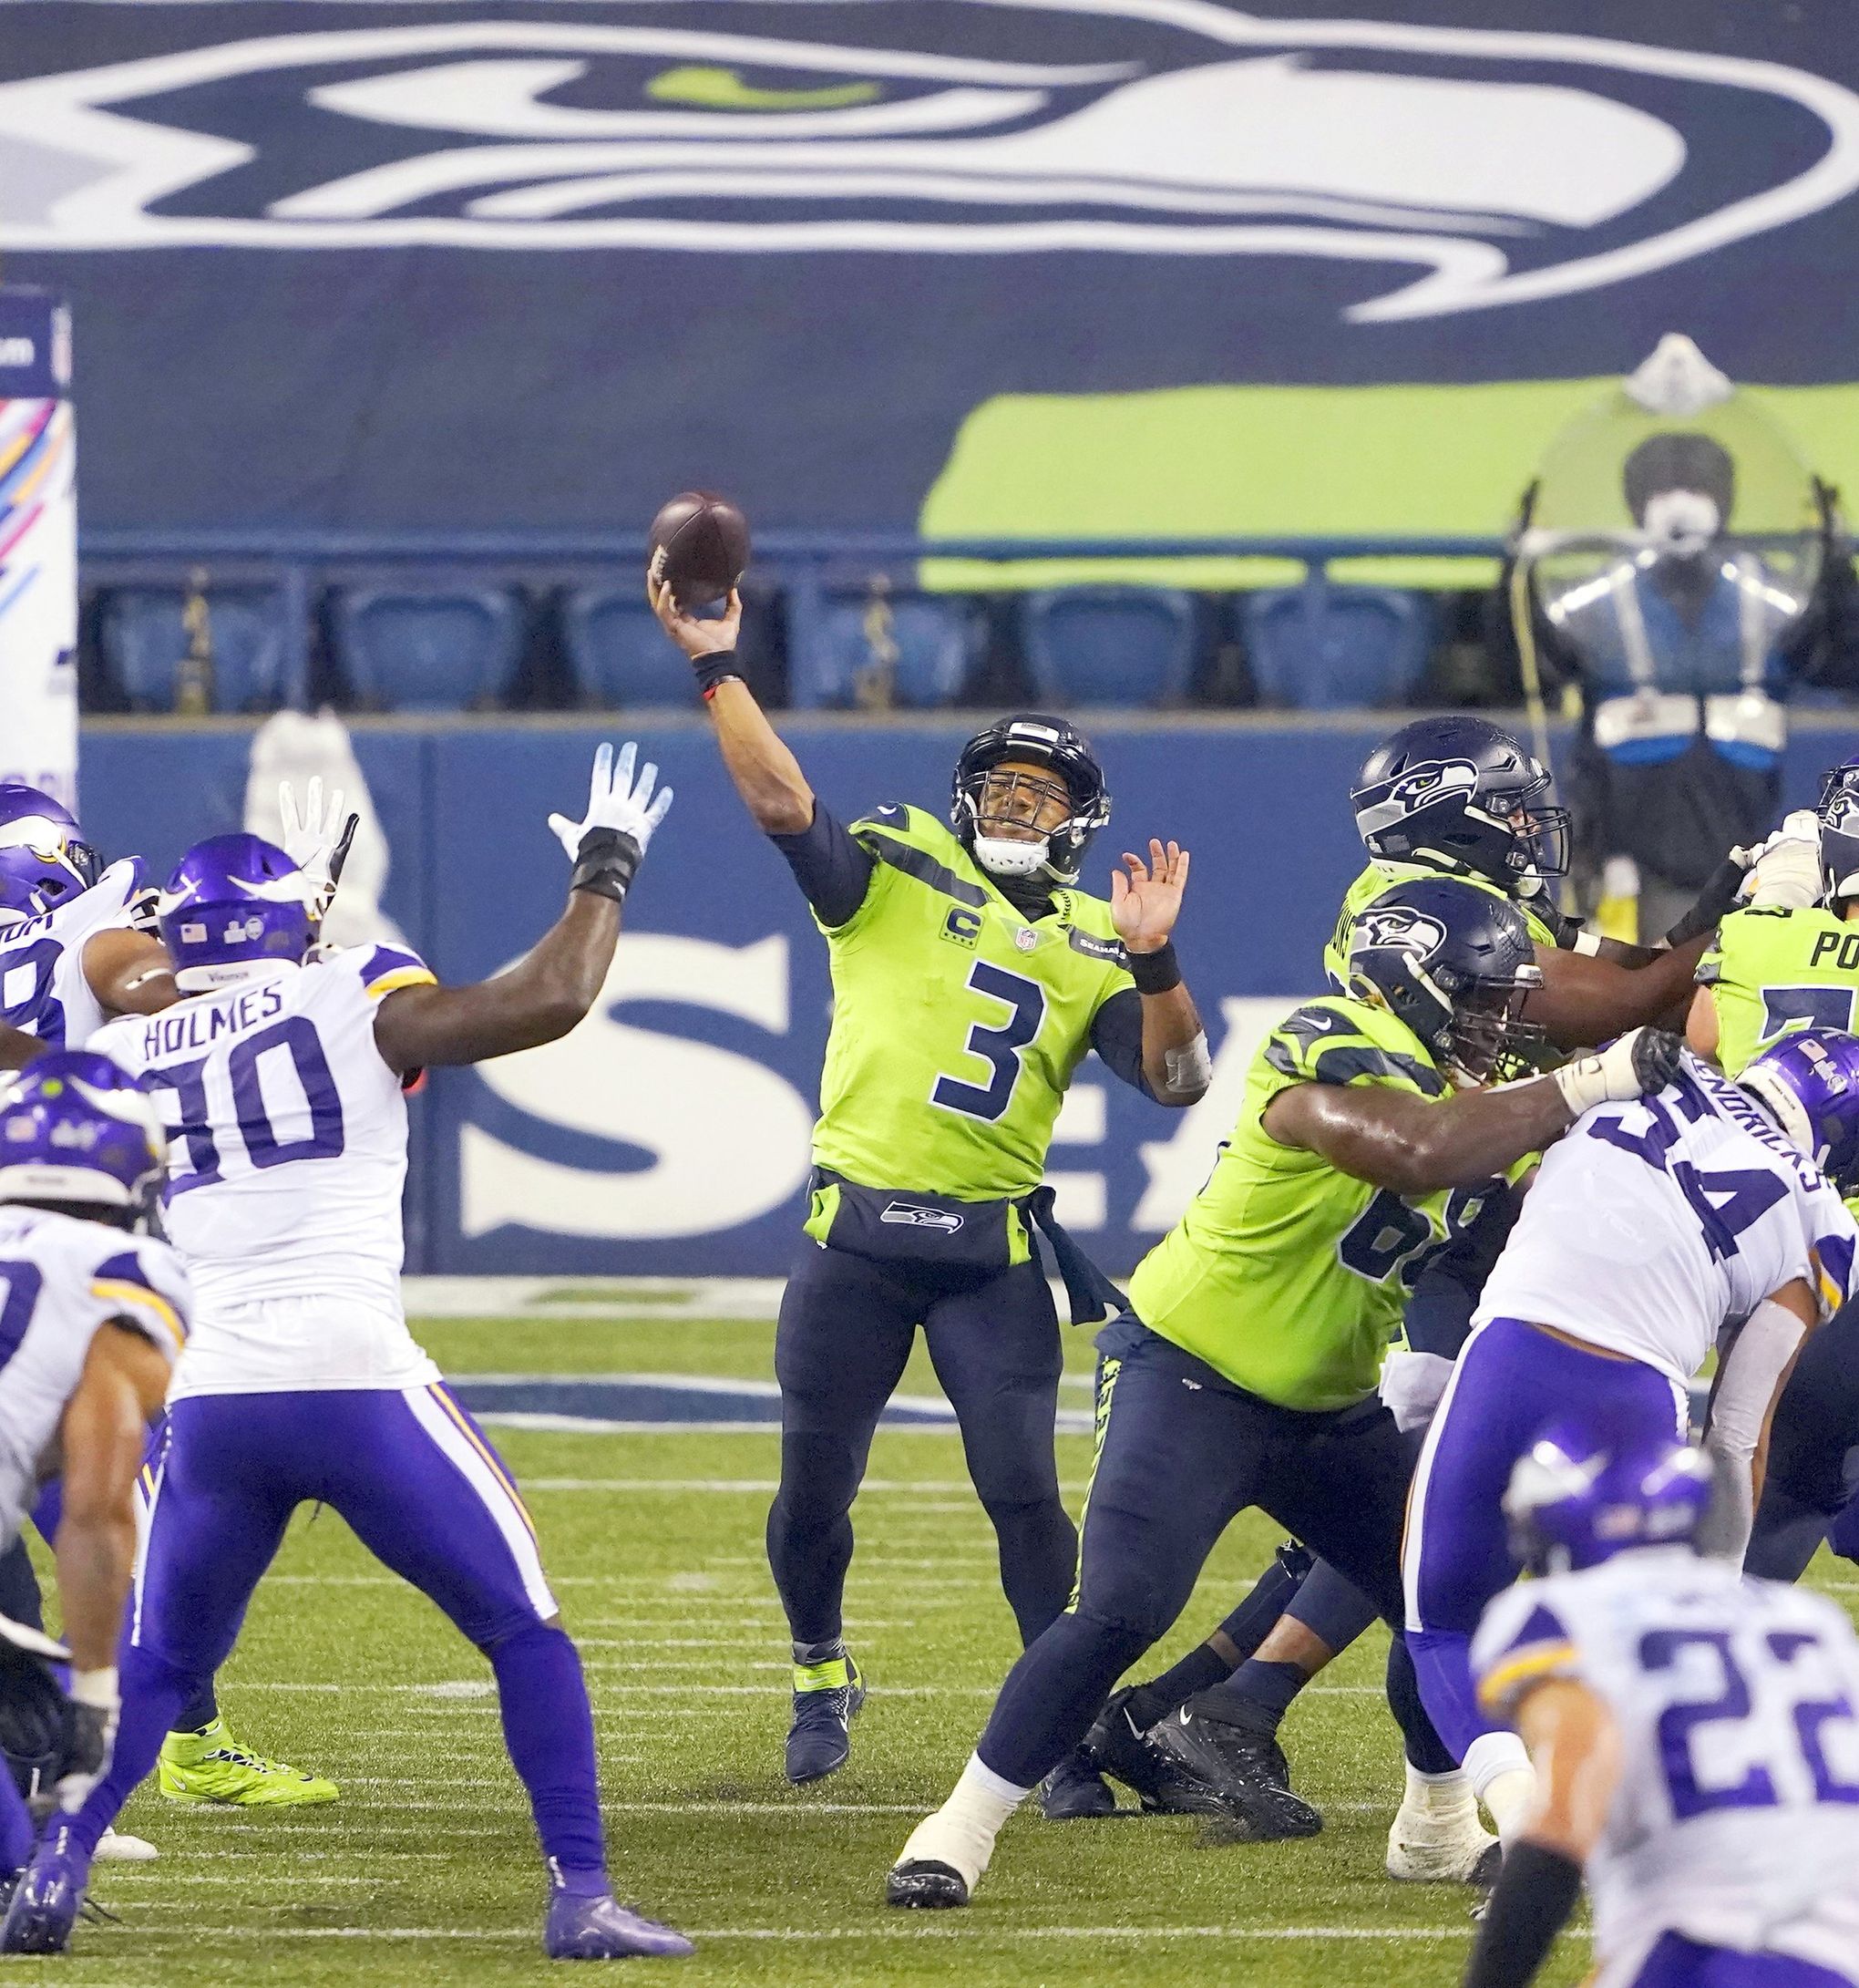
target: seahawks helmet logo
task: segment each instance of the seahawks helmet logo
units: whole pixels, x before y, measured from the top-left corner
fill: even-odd
[[[1420,962],[1430,958],[1444,942],[1447,930],[1440,921],[1429,915],[1402,908],[1369,911],[1357,919],[1351,944],[1351,960],[1367,952],[1386,951],[1398,952]]]
[[[1468,802],[1476,792],[1479,777],[1477,767],[1466,759],[1427,762],[1411,768],[1387,784],[1380,798],[1356,810],[1358,829],[1366,838],[1400,825],[1422,809],[1453,798]]]
[[[1422,318],[1596,290],[1696,258],[1837,204],[1859,186],[1859,98],[1833,81],[1774,61],[1570,34],[1340,19],[1275,20],[1207,0],[1110,0],[1075,6],[979,0],[948,7],[587,0],[548,17],[482,18],[455,0],[408,9],[296,0],[290,32],[240,36],[232,8],[96,6],[62,69],[23,31],[0,60],[0,247],[54,252],[204,244],[276,249],[385,247],[1022,255],[1041,252],[1313,258],[1371,269],[1344,314],[1358,322]]]

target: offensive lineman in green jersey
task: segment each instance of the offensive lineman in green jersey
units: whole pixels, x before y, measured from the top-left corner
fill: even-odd
[[[888,1902],[901,1907],[965,1906],[1007,1816],[1082,1738],[1117,1677],[1179,1615],[1208,1554],[1233,1519],[1250,1506],[1262,1508],[1361,1587],[1399,1635],[1404,1619],[1399,1554],[1412,1453],[1375,1390],[1383,1348],[1418,1264],[1510,1166],[1549,1142],[1592,1105],[1658,1088],[1677,1066],[1678,1038],[1643,1029],[1548,1076],[1491,1084],[1530,1043],[1520,1010],[1538,979],[1525,923],[1514,904],[1460,881],[1433,879],[1390,890],[1358,916],[1350,936],[1350,994],[1307,1004],[1273,1032],[1254,1060],[1238,1123],[1195,1203],[1136,1270],[1127,1312],[1101,1334],[1100,1446],[1085,1509],[1078,1587],[1072,1607],[1031,1644],[1005,1682],[985,1732],[949,1802],[915,1830],[887,1881]]]
[[[1022,714],[971,739],[957,767],[950,827],[908,805],[882,806],[846,829],[824,809],[734,668],[739,602],[715,622],[685,615],[662,586],[648,591],[663,625],[693,663],[729,773],[752,814],[792,867],[828,944],[836,1007],[823,1072],[807,1238],[782,1298],[775,1358],[784,1415],[781,1483],[768,1519],[767,1552],[793,1636],[796,1687],[785,1770],[799,1785],[842,1767],[864,1685],[842,1639],[841,1602],[853,1541],[849,1514],[878,1418],[902,1375],[919,1324],[960,1426],[970,1473],[997,1532],[1003,1590],[1027,1643],[1064,1608],[1075,1568],[1076,1535],[1059,1494],[1053,1436],[1062,1353],[1056,1316],[1028,1221],[1045,1227],[1070,1282],[1091,1274],[1053,1222],[1041,1183],[1053,1126],[1076,1066],[1094,1046],[1117,1074],[1161,1104],[1186,1107],[1204,1095],[1212,1071],[1206,1037],[1169,942],[1190,865],[1187,851],[1152,840],[1148,862],[1126,854],[1107,902],[1075,888],[1084,852],[1110,813],[1101,769],[1084,738],[1063,720]]]
[[[1760,1050],[1792,1031],[1851,1030],[1859,1014],[1859,757],[1833,768],[1823,777],[1818,809],[1791,814],[1759,861],[1750,907],[1727,915],[1700,966],[1687,1035],[1691,1045],[1735,1077]],[[1859,1305],[1846,1305],[1810,1337],[1798,1355],[1766,1434],[1766,1470],[1743,1563],[1751,1574],[1772,1580],[1798,1580],[1823,1540],[1847,1558],[1859,1557],[1859,1509],[1849,1501],[1848,1456],[1859,1443]],[[1712,1402],[1710,1445],[1737,1456],[1752,1455],[1762,1438],[1760,1412],[1724,1403],[1720,1394]],[[1792,1349],[1778,1344],[1771,1364],[1779,1373]],[[1765,1376],[1747,1367],[1759,1403]]]

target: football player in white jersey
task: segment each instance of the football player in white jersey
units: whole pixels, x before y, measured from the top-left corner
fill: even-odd
[[[1520,1558],[1542,1577],[1510,1588],[1484,1613],[1472,1652],[1483,1706],[1516,1727],[1543,1767],[1538,1803],[1508,1852],[1464,1978],[1465,1988],[1526,1988],[1575,1903],[1584,1873],[1591,1894],[1596,1966],[1588,1988],[1853,1988],[1859,1983],[1859,1643],[1845,1615],[1825,1597],[1753,1579],[1692,1551],[1710,1499],[1711,1469],[1699,1452],[1673,1442],[1611,1437],[1586,1417],[1547,1427],[1516,1467],[1505,1501]]]
[[[1690,1387],[1726,1326],[1736,1328],[1716,1377],[1710,1443],[1723,1461],[1726,1494],[1714,1549],[1740,1566],[1747,1538],[1769,1419],[1802,1341],[1851,1294],[1859,1231],[1818,1161],[1846,1169],[1859,1155],[1859,1038],[1819,1033],[1790,1036],[1752,1060],[1735,1085],[1688,1052],[1674,1083],[1638,1102],[1591,1108],[1548,1150],[1491,1277],[1415,1469],[1403,1554],[1409,1642],[1428,1713],[1507,1841],[1530,1795],[1531,1767],[1519,1741],[1479,1711],[1468,1668],[1469,1639],[1486,1603],[1517,1576],[1501,1508],[1510,1472],[1546,1417],[1565,1407],[1647,1437],[1686,1434]]]
[[[36,1730],[44,1794],[75,1811],[108,1767],[118,1711],[117,1656],[138,1539],[135,1491],[149,1421],[158,1414],[185,1337],[190,1307],[186,1279],[171,1249],[135,1231],[151,1208],[167,1144],[153,1107],[125,1073],[93,1053],[52,1051],[0,1096],[0,1543],[13,1544],[46,1475],[59,1472],[65,1497],[54,1540],[67,1648],[27,1625],[0,1621],[0,1691],[7,1701],[11,1731]],[[32,1855],[35,1828],[11,1772],[0,1767],[0,1878],[16,1873]],[[46,1664],[67,1655],[72,1666],[67,1705]]]
[[[500,1458],[407,1330],[399,1293],[407,1128],[402,1080],[424,1066],[470,1064],[566,1035],[600,996],[619,931],[621,901],[670,800],[628,747],[597,752],[587,817],[549,822],[574,864],[566,910],[522,962],[483,984],[445,988],[412,953],[383,946],[310,958],[316,886],[277,847],[250,835],[218,836],[187,852],[162,896],[159,922],[182,998],[155,1017],[112,1024],[98,1037],[157,1098],[172,1143],[165,1221],[195,1288],[195,1330],[173,1384],[125,1664],[125,1715],[112,1769],[75,1818],[54,1825],[19,1883],[0,1931],[0,1951],[61,1952],[80,1908],[97,1837],[154,1762],[174,1706],[229,1653],[251,1596],[300,1502],[327,1503],[383,1562],[428,1595],[491,1662],[511,1761],[528,1791],[550,1881],[543,1945],[553,1959],[687,1954],[688,1941],[615,1902],[607,1874],[591,1713],[577,1651],[561,1628],[528,1514]]]
[[[0,783],[0,1066],[16,1066],[48,1046],[83,1047],[107,1021],[120,1015],[154,1013],[177,998],[168,953],[151,929],[153,893],[141,891],[141,863],[131,858],[104,867],[70,811],[38,788]],[[159,1791],[169,1800],[278,1808],[334,1800],[339,1789],[328,1779],[266,1757],[233,1738],[221,1716],[211,1677],[180,1713],[160,1756]],[[304,816],[288,806],[283,819],[291,853],[326,881],[331,861],[340,870],[340,792],[324,808],[320,781],[312,781]],[[36,1581],[22,1542],[0,1555],[0,1612],[37,1624],[41,1619]],[[111,1834],[102,1854],[143,1859],[156,1854],[141,1839]],[[57,1489],[46,1492],[42,1530],[49,1537],[57,1527]]]

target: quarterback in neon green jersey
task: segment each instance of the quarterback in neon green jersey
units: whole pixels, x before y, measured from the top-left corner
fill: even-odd
[[[736,671],[734,650],[740,604],[708,623],[683,613],[666,588],[651,590],[654,610],[694,664],[728,771],[754,818],[790,864],[828,946],[835,1005],[822,1081],[806,1239],[783,1295],[775,1352],[784,1429],[780,1486],[767,1521],[767,1552],[794,1640],[795,1695],[785,1770],[799,1785],[842,1767],[864,1684],[842,1638],[841,1597],[853,1545],[849,1512],[878,1418],[901,1376],[919,1327],[960,1423],[970,1472],[997,1532],[1003,1590],[1028,1643],[1065,1606],[1075,1562],[1076,1535],[1059,1496],[1052,1433],[1062,1357],[1056,1316],[1028,1223],[1044,1228],[1070,1286],[1104,1286],[1053,1223],[1042,1181],[1055,1118],[1074,1070],[1090,1049],[1157,1103],[1186,1107],[1203,1096],[1212,1071],[1206,1039],[1170,943],[1188,870],[1187,851],[1152,840],[1147,860],[1127,853],[1104,901],[1078,888],[1083,857],[1111,808],[1101,768],[1084,738],[1063,720],[1022,713],[979,734],[960,756],[949,819],[902,803],[878,807],[846,828],[825,809]]]

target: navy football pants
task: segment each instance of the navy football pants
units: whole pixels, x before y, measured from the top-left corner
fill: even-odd
[[[1240,1511],[1257,1506],[1359,1586],[1397,1633],[1402,1622],[1400,1548],[1412,1454],[1387,1408],[1376,1399],[1331,1415],[1289,1411],[1235,1387],[1197,1358],[1147,1331],[1115,1328],[1122,1351],[1104,1361],[1098,1403],[1102,1442],[1086,1506],[1077,1602],[1027,1649],[1005,1682],[978,1750],[985,1766],[1018,1786],[1035,1786],[1084,1736],[1117,1678],[1179,1617],[1212,1547]]]
[[[1772,1433],[1767,1475],[1745,1563],[1748,1572],[1768,1579],[1797,1581],[1831,1529],[1835,1550],[1854,1555],[1851,1523],[1834,1528],[1854,1488],[1847,1458],[1859,1448],[1859,1303],[1850,1303],[1809,1339],[1776,1408]]]
[[[822,1643],[840,1635],[843,1587],[854,1547],[850,1512],[881,1412],[899,1383],[920,1323],[936,1375],[958,1416],[969,1473],[997,1533],[1001,1584],[1024,1642],[1032,1640],[1066,1606],[1076,1562],[1076,1533],[1059,1495],[1053,1432],[1063,1358],[1058,1323],[1042,1267],[1036,1260],[997,1272],[885,1262],[806,1241],[789,1277],[780,1309],[775,1359],[782,1399],[782,1479],[767,1523],[767,1556],[796,1643]]]

